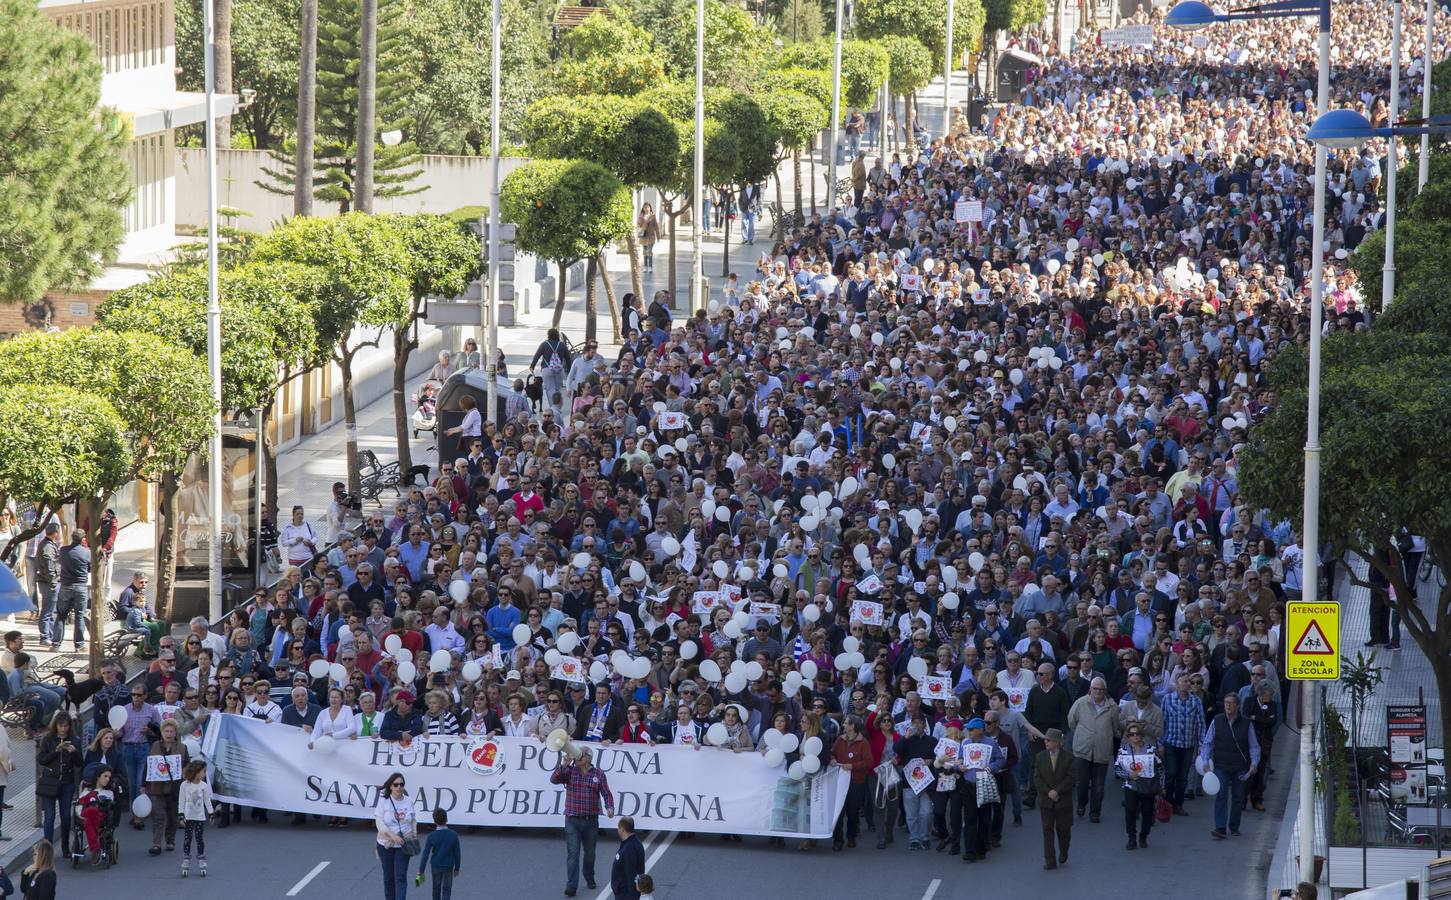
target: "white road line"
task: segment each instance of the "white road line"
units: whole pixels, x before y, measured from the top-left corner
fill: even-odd
[[[330,864],[330,861],[323,861],[318,864],[305,876],[298,882],[287,892],[286,896],[291,897],[298,895],[306,886]]]
[[[933,879],[929,885],[922,899],[923,900],[931,900],[936,894],[941,884],[941,879]]]
[[[648,857],[645,864],[645,871],[649,872],[664,854],[677,835],[675,831],[666,833],[663,838],[653,850]],[[613,887],[607,887],[598,895],[597,900],[613,900]],[[650,841],[644,841],[645,849],[650,850]],[[650,834],[652,839],[658,832]]]

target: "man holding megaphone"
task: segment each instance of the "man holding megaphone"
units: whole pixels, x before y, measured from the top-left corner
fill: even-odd
[[[586,886],[592,890],[597,887],[594,877],[596,850],[599,828],[598,820],[602,809],[607,817],[613,818],[615,813],[613,797],[604,772],[593,766],[592,751],[569,742],[563,733],[555,732],[550,735],[545,744],[558,750],[572,762],[562,761],[551,777],[551,783],[565,785],[566,888],[565,895],[572,898],[577,892],[580,863],[580,851],[583,844],[583,867]]]

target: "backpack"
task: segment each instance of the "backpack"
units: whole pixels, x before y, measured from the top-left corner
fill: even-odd
[[[546,361],[546,370],[554,372],[558,372],[563,370],[563,363],[558,351],[558,344],[556,343],[550,346],[550,354]]]

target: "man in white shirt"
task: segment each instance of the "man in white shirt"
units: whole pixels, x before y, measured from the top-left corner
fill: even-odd
[[[449,613],[447,608],[440,606],[434,610],[432,623],[424,629],[425,633],[429,640],[429,645],[432,652],[449,651],[456,651],[462,653],[466,648],[466,643],[463,637],[458,633],[450,619]]]
[[[226,640],[220,635],[210,631],[209,624],[204,616],[196,616],[189,623],[191,634],[197,637],[200,641],[202,646],[212,651],[214,661],[225,658],[227,649]]]

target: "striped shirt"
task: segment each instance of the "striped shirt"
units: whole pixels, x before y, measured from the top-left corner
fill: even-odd
[[[460,733],[460,727],[456,717],[450,710],[444,709],[436,716],[426,712],[422,716],[425,728],[425,733],[429,735],[456,735]]]

